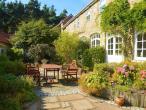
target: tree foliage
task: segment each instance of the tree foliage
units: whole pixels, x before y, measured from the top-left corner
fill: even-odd
[[[133,43],[135,32],[140,32],[145,30],[146,28],[146,1],[143,1],[139,3],[135,3],[132,7],[129,3],[128,0],[114,0],[114,1],[109,4],[109,5],[105,7],[101,15],[101,26],[103,31],[109,33],[115,34],[119,34],[123,39],[123,52],[126,59],[132,59],[133,49],[134,48]]]
[[[34,55],[38,54],[39,56],[37,57],[41,58],[40,57],[41,55],[38,53],[40,49],[40,52],[42,48],[37,49],[39,48],[33,48],[38,45],[38,47],[39,47],[41,46],[37,44],[47,44],[48,46],[53,45],[54,40],[58,38],[60,33],[59,31],[61,30],[57,29],[57,27],[53,28],[50,26],[48,26],[42,19],[40,20],[33,20],[27,23],[26,22],[22,22],[22,23],[19,27],[17,32],[16,30],[16,32],[12,38],[11,41],[14,47],[14,48],[18,48],[23,49],[24,55],[25,53],[24,57],[29,56],[25,54],[29,53],[28,52],[28,50],[31,50],[30,54],[34,50],[37,50],[37,52],[36,51],[34,51],[32,56],[35,60],[37,56],[35,56],[35,59],[34,56]]]
[[[62,33],[60,37],[59,36],[58,40],[55,41],[55,45],[57,53],[62,57],[63,57],[66,62],[70,62],[71,60],[76,59],[76,55],[77,51],[76,51],[79,44],[79,39],[78,35],[73,33],[74,34],[68,33]]]
[[[42,6],[38,1],[39,0],[29,0],[29,1],[27,4],[23,4],[20,0],[19,3],[17,0],[14,2],[6,2],[6,0],[0,0],[0,30],[2,30],[6,32],[12,33],[12,34],[17,30],[17,26],[23,21],[29,21],[33,19],[35,20],[42,19],[49,25],[53,25],[53,26],[57,24],[64,18],[67,16],[67,12],[68,11],[64,10],[59,14],[61,15],[56,15],[56,8],[55,10],[54,6],[49,7],[46,5]],[[42,7],[44,8],[41,8]]]
[[[50,44],[59,36],[59,33],[56,31],[52,31],[56,29],[52,29],[52,27],[50,27],[42,20],[37,21],[33,20],[27,23],[23,22],[22,21],[22,25],[19,26],[18,30],[12,38],[12,43],[17,47],[23,48],[27,48],[28,46],[28,49],[31,45],[35,45],[39,43],[39,44],[43,43]]]

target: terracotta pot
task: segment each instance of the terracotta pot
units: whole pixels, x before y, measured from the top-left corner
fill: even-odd
[[[115,100],[115,102],[118,106],[122,106],[124,103],[124,97],[116,97]]]

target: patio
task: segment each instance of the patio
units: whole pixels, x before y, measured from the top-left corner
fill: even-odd
[[[89,96],[89,95],[80,91],[78,87],[77,83],[68,83],[68,85],[66,85],[59,83],[61,84],[53,84],[47,87],[44,87],[38,88],[35,90],[37,94],[40,98],[40,102],[38,103],[33,104],[30,108],[27,108],[27,110],[144,110],[144,109],[136,107],[120,107],[116,105],[113,101],[109,101],[93,97],[94,96]]]

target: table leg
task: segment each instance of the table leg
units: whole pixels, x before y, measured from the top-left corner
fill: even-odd
[[[55,69],[54,71],[54,80],[55,78]]]
[[[59,69],[57,70],[58,72],[58,83],[59,81]]]

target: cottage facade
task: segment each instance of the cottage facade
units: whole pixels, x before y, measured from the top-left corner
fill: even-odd
[[[106,34],[101,31],[100,24],[100,14],[102,10],[102,7],[113,1],[111,0],[92,0],[92,2],[88,5],[75,16],[73,17],[66,23],[61,26],[62,27],[62,31],[64,31],[72,33],[76,33],[80,36],[78,37],[86,37],[90,39],[90,41],[91,47],[102,46],[106,48],[107,54],[106,58],[107,62],[120,62],[124,60],[124,56],[123,56],[121,51],[120,48],[122,44],[122,39],[120,36],[110,35]],[[133,50],[134,52],[134,59],[132,59],[137,61],[146,60],[146,33],[144,34],[139,34],[135,35],[135,49]],[[129,0],[129,1],[131,5],[135,3],[135,2],[139,2],[141,0]]]

